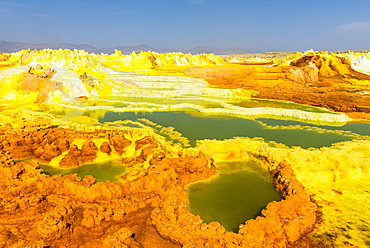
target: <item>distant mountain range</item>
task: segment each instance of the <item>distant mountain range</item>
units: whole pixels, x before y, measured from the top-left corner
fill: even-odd
[[[97,48],[93,46],[86,44],[77,45],[73,44],[63,43],[47,43],[37,44],[18,42],[9,42],[1,40],[0,43],[0,52],[9,53],[16,52],[23,49],[37,49],[37,50],[49,48],[50,49],[72,49],[85,50],[86,52],[99,54],[102,53],[113,54],[115,49],[122,51],[123,54],[131,54],[134,50],[137,54],[141,51],[152,51],[160,53],[171,52],[178,52],[196,54],[208,53],[212,53],[217,55],[236,54],[240,54],[258,52],[258,51],[250,49],[244,48],[217,48],[205,46],[200,46],[188,50],[168,49],[159,49],[151,47],[145,44],[138,45],[134,46],[120,46],[105,48]]]

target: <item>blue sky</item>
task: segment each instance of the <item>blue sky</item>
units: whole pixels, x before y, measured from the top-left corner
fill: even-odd
[[[302,51],[310,49],[319,50],[351,50],[370,49],[370,0],[209,0],[32,0],[0,0],[0,40],[36,43],[58,43],[89,44],[99,48],[123,45],[132,45],[145,44],[157,48],[167,48],[182,49],[193,48],[197,46],[226,47],[238,47],[272,51]]]

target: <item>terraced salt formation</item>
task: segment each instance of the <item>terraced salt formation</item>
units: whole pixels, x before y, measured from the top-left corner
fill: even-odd
[[[219,114],[239,116],[248,115],[272,115],[292,117],[316,121],[345,122],[351,119],[342,114],[320,111],[312,112],[293,109],[272,108],[268,107],[244,108],[228,103],[235,100],[248,99],[257,92],[250,90],[212,88],[204,79],[195,79],[187,77],[152,75],[145,75],[134,72],[124,72],[120,71],[134,63],[136,56],[141,56],[145,59],[155,57],[151,54],[125,56],[119,57],[119,53],[108,56],[99,57],[81,52],[72,53],[68,51],[46,51],[42,53],[28,56],[32,57],[29,63],[22,61],[22,66],[0,72],[0,78],[9,82],[1,98],[9,100],[20,99],[26,102],[45,102],[52,103],[81,110],[97,108],[120,112],[137,111],[169,111],[191,109],[207,114]],[[84,99],[91,99],[95,101],[110,101],[103,98],[105,96],[119,96],[122,104],[127,105],[123,108],[118,108],[107,106],[86,106],[74,104],[72,100],[77,98]],[[206,58],[197,63],[190,63],[184,54],[183,62],[175,59],[176,65],[216,65],[222,63],[213,57]],[[219,104],[219,108],[208,108],[192,103],[197,100],[202,100]],[[176,104],[155,103],[151,100],[163,98],[177,100]],[[16,90],[20,79],[24,89],[21,93]],[[136,101],[125,101],[126,98],[136,98]],[[154,64],[162,64],[161,60],[156,60]],[[17,58],[18,54],[9,57],[10,62],[13,57]],[[106,67],[114,62],[116,66]],[[142,67],[149,62],[144,61]],[[41,93],[37,96],[36,89]],[[23,85],[34,85],[27,87]],[[143,58],[137,61],[141,62]]]

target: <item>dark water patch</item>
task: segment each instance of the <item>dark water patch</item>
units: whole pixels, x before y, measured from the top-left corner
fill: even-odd
[[[91,175],[95,178],[97,182],[105,182],[107,181],[118,182],[120,178],[126,171],[126,166],[125,166],[117,161],[109,161],[101,163],[90,163],[86,164],[73,168],[62,168],[50,166],[46,164],[39,164],[41,168],[45,173],[45,174],[53,176],[54,175],[66,175],[75,173],[82,178],[87,175]]]
[[[256,218],[267,205],[270,201],[279,201],[281,199],[273,184],[264,180],[256,174],[251,172],[243,171],[227,175],[217,175],[208,182],[199,182],[189,185],[187,189],[189,196],[189,209],[194,215],[198,215],[207,223],[215,221],[219,222],[228,231],[237,232],[239,225],[245,223],[247,220]]]

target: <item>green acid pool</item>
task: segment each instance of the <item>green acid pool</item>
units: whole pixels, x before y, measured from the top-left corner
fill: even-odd
[[[329,146],[337,142],[352,140],[354,137],[340,133],[326,132],[318,132],[314,130],[302,129],[292,129],[276,128],[270,129],[257,120],[240,118],[227,116],[205,116],[192,114],[192,112],[178,112],[173,111],[169,112],[157,112],[149,113],[141,112],[137,113],[131,112],[106,112],[104,116],[98,119],[101,123],[127,119],[136,121],[142,117],[162,126],[172,126],[185,137],[189,139],[191,145],[195,145],[197,140],[210,139],[224,140],[225,139],[231,139],[235,137],[261,137],[268,141],[275,141],[290,146],[299,146],[303,148]]]
[[[84,176],[89,175],[93,176],[97,182],[103,181],[102,182],[110,181],[115,182],[119,182],[120,178],[126,171],[126,166],[117,161],[108,161],[101,163],[90,163],[86,164],[73,168],[62,168],[50,166],[46,164],[39,164],[41,169],[45,172],[45,174],[53,176],[54,175],[66,175],[76,173],[79,177],[84,178]]]
[[[314,125],[293,121],[284,121],[276,120],[279,123],[283,123],[287,125],[293,125],[301,123],[302,126],[313,127],[318,127],[324,131],[320,132],[304,128],[270,128],[267,119],[252,119],[229,116],[205,115],[191,111],[139,112],[116,112],[97,109],[94,110],[80,111],[72,109],[65,109],[61,111],[51,111],[51,113],[67,117],[80,116],[84,116],[96,119],[101,123],[106,123],[125,120],[138,121],[143,118],[160,125],[164,127],[174,127],[174,130],[180,133],[189,140],[190,144],[195,147],[197,140],[212,139],[220,140],[229,139],[236,137],[260,137],[267,141],[273,141],[284,144],[288,146],[299,146],[303,148],[330,146],[334,143],[345,141],[353,140],[354,136],[350,133],[344,133],[341,131],[347,131],[346,125],[336,128]],[[273,123],[275,119],[270,119]],[[370,125],[364,124],[368,128]],[[357,130],[352,130],[356,134]]]
[[[235,108],[245,109],[265,107],[280,109],[290,109],[304,112],[317,113],[336,114],[320,108],[287,102],[257,99],[247,99],[236,101],[229,101],[219,98],[192,96],[184,97],[162,98],[139,97],[101,96],[95,99],[84,102],[64,102],[60,104],[42,104],[41,110],[58,116],[63,119],[76,121],[76,117],[84,117],[79,119],[83,120],[87,117],[95,121],[95,124],[129,120],[139,122],[143,118],[163,127],[173,127],[176,132],[180,133],[189,140],[190,146],[195,146],[198,140],[211,139],[222,140],[237,137],[260,137],[267,141],[273,141],[290,146],[299,146],[303,148],[330,146],[334,143],[352,140],[360,135],[370,135],[370,124],[348,124],[341,122],[324,122],[300,119],[284,116],[269,116],[268,119],[262,116],[235,115],[222,112],[223,108]],[[211,108],[216,111],[212,114],[206,114],[196,108],[205,109]],[[179,105],[184,106],[193,106],[180,109],[171,109]],[[299,125],[303,128],[290,128],[289,125]],[[322,129],[319,132],[316,128]]]
[[[237,232],[240,224],[245,223],[248,219],[253,219],[260,215],[262,210],[266,207],[269,202],[281,200],[280,196],[272,183],[266,181],[256,173],[244,171],[230,174],[223,174],[217,175],[208,180],[190,184],[187,188],[189,196],[189,210],[195,215],[199,215],[205,223],[209,223],[215,221],[219,222],[228,231]]]

